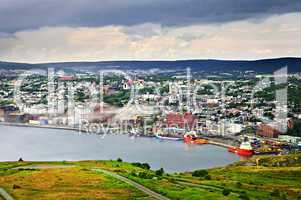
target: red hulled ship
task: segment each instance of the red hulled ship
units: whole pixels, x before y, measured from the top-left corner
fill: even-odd
[[[228,150],[230,152],[235,153],[242,156],[252,156],[254,153],[254,151],[252,147],[250,142],[242,142],[240,146],[241,147],[229,147]]]
[[[198,138],[195,132],[191,131],[193,132],[186,133],[183,137],[183,139],[184,143],[189,144],[208,144],[208,141],[204,139]]]

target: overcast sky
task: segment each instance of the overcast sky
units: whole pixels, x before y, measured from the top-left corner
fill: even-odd
[[[222,59],[253,59],[294,56],[301,57],[301,0],[295,0],[63,0],[0,0],[0,60],[5,61],[28,62],[34,63],[41,62],[68,61],[134,60],[166,60],[189,59],[205,59],[209,58]]]

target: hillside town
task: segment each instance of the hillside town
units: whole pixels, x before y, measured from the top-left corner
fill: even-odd
[[[44,74],[32,74],[24,76],[23,72],[16,71],[8,76],[6,72],[1,74],[0,89],[1,104],[0,111],[0,121],[7,124],[35,126],[52,128],[56,127],[68,129],[81,130],[85,132],[102,134],[115,132],[140,136],[160,137],[164,139],[183,139],[187,142],[203,144],[208,142],[233,148],[248,141],[257,154],[276,154],[290,152],[301,148],[301,134],[300,130],[301,122],[300,97],[295,96],[301,94],[301,78],[299,74],[290,74],[286,78],[288,82],[277,84],[275,76],[271,75],[257,74],[252,71],[246,71],[239,79],[231,74],[195,78],[188,69],[186,74],[180,74],[169,76],[163,76],[155,73],[147,75],[140,75],[136,72],[128,72],[128,77],[121,73],[107,73],[100,76],[89,72],[77,73],[66,73],[62,71],[53,72],[53,77],[49,78],[49,72]],[[283,104],[277,97],[277,91],[285,90],[290,94]]]

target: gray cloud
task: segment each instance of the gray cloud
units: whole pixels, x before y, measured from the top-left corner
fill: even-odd
[[[21,31],[11,34],[12,38],[6,36],[0,37],[0,60],[36,63],[47,62],[70,61],[81,61],[118,60],[159,60],[198,59],[204,58],[213,59],[256,59],[276,57],[297,57],[301,55],[301,43],[298,39],[301,32],[301,13],[290,13],[292,14],[279,15],[270,17],[265,20],[255,23],[246,20],[227,23],[217,27],[216,24],[202,24],[187,26],[163,26],[156,24],[146,24],[130,26],[80,27],[46,27],[33,30]]]
[[[27,29],[34,29],[46,26],[70,26],[74,27],[83,26],[87,27],[113,25],[134,25],[146,23],[153,23],[160,24],[164,26],[184,26],[193,24],[208,23],[219,23],[245,19],[256,20],[261,19],[276,14],[281,14],[301,11],[301,0],[121,0],[40,0],[2,0],[0,7],[0,32],[5,32],[9,33]]]

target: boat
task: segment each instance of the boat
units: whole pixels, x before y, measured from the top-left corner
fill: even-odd
[[[183,137],[183,139],[184,143],[189,144],[208,144],[208,141],[204,139],[198,138],[195,132],[188,132],[190,133],[186,133]]]
[[[252,156],[254,153],[254,151],[252,147],[250,142],[242,142],[240,146],[241,147],[229,147],[228,150],[230,152],[235,153],[241,156]]]
[[[182,138],[170,136],[164,136],[157,134],[155,134],[155,137],[159,139],[166,140],[170,140],[177,141],[182,140]]]
[[[155,133],[155,137],[162,140],[173,140],[175,141],[182,140],[182,138],[177,136],[174,134],[168,132],[163,134],[162,131],[159,131]]]
[[[194,139],[193,144],[201,144],[199,145],[204,144],[208,144],[209,143],[208,140],[199,138],[195,140]]]
[[[197,139],[197,136],[195,132],[189,132],[185,134],[184,133],[183,139],[184,143],[190,143],[194,140]]]
[[[167,128],[163,129],[165,130],[159,130],[155,133],[155,137],[162,140],[173,140],[175,141],[182,140],[182,136],[181,136],[185,130],[184,129],[180,129],[171,127]]]

